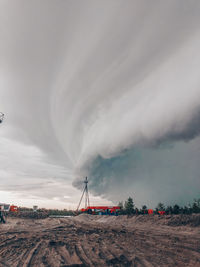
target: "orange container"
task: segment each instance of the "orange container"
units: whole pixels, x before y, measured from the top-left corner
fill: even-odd
[[[18,212],[18,207],[13,205],[10,206],[10,211],[13,212]]]

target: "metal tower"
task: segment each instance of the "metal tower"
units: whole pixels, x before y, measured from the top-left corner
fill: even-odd
[[[90,207],[89,196],[88,185],[88,181],[87,176],[84,181],[84,185],[85,183],[82,195],[78,205],[77,210],[78,211],[82,201],[84,195],[85,193],[85,210],[89,205]]]
[[[0,113],[0,123],[2,123],[4,118],[4,115],[1,111]]]

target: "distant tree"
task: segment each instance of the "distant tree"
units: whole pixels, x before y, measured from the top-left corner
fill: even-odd
[[[121,209],[121,211],[124,207],[123,202],[121,200],[118,204],[118,205]]]
[[[194,201],[191,208],[192,208],[192,212],[195,213],[200,213],[200,198],[198,199],[194,199]]]
[[[148,212],[147,207],[148,206],[144,205],[142,207],[142,214],[147,214]]]
[[[192,206],[192,212],[195,213],[199,213],[200,212],[200,208],[198,207],[198,203],[196,202],[194,202]]]
[[[179,213],[182,214],[184,214],[184,208],[182,207],[180,207]]]
[[[124,215],[125,213],[124,206],[122,201],[121,200],[118,204],[118,205],[120,208],[120,210],[118,212],[119,215]]]
[[[200,198],[198,199],[193,200],[197,203],[197,204],[200,209]]]
[[[189,208],[186,206],[184,206],[183,209],[183,214],[189,214]]]
[[[165,211],[165,207],[164,204],[160,202],[160,204],[159,202],[156,208],[157,211]]]
[[[192,214],[193,210],[192,206],[189,202],[188,207],[188,214]]]
[[[173,210],[172,206],[167,206],[166,211],[167,214],[173,214]]]
[[[127,214],[129,215],[134,213],[134,203],[132,198],[130,196],[125,203],[125,209]]]
[[[180,209],[179,205],[175,204],[173,207],[173,213],[175,214],[179,214],[180,213]]]

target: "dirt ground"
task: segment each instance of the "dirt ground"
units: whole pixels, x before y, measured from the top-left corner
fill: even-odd
[[[157,266],[162,267],[166,266],[195,267],[200,266],[200,227],[199,225],[200,215],[196,215],[192,217],[186,216],[166,216],[160,217],[156,215],[152,216],[134,216],[130,219],[125,216],[98,216],[82,214],[76,217],[66,218],[49,218],[37,220],[30,219],[10,218],[7,219],[7,224],[0,224],[0,267],[4,266],[19,267],[32,266],[36,267],[45,266],[57,267],[76,266],[145,266]]]

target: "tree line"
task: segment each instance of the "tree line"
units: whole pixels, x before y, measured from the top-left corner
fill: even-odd
[[[194,199],[193,203],[188,205],[189,206],[183,206],[183,207],[177,204],[171,206],[171,205],[166,206],[162,203],[160,201],[156,207],[153,212],[155,214],[159,214],[159,211],[164,211],[166,215],[167,214],[185,214],[200,213],[200,198],[198,199]],[[134,198],[129,197],[123,204],[123,202],[119,202],[118,206],[120,206],[121,210],[120,208],[119,214],[123,215],[127,215],[136,214],[136,215],[143,214],[148,214],[148,209],[147,205],[143,205],[142,208],[138,209],[135,205],[133,199]]]
[[[154,214],[159,214],[158,211],[164,211],[166,215],[167,214],[185,214],[200,213],[200,198],[198,199],[194,199],[193,203],[192,203],[187,206],[180,206],[177,204],[170,206],[166,206],[162,203],[159,203],[153,211]],[[140,209],[136,207],[132,197],[130,197],[123,203],[124,202],[119,202],[118,207],[119,205],[121,209],[118,212],[119,215],[134,215],[144,214],[142,215],[148,214],[149,207],[147,205],[143,205]],[[44,213],[48,215],[46,216],[57,215],[68,216],[72,216],[76,213],[75,212],[74,210],[70,210],[64,209],[65,210],[53,209],[47,209],[43,208],[37,210],[37,213]],[[19,207],[19,212],[27,213],[32,212],[33,212],[33,209],[24,207]],[[77,213],[80,214],[81,212]]]

